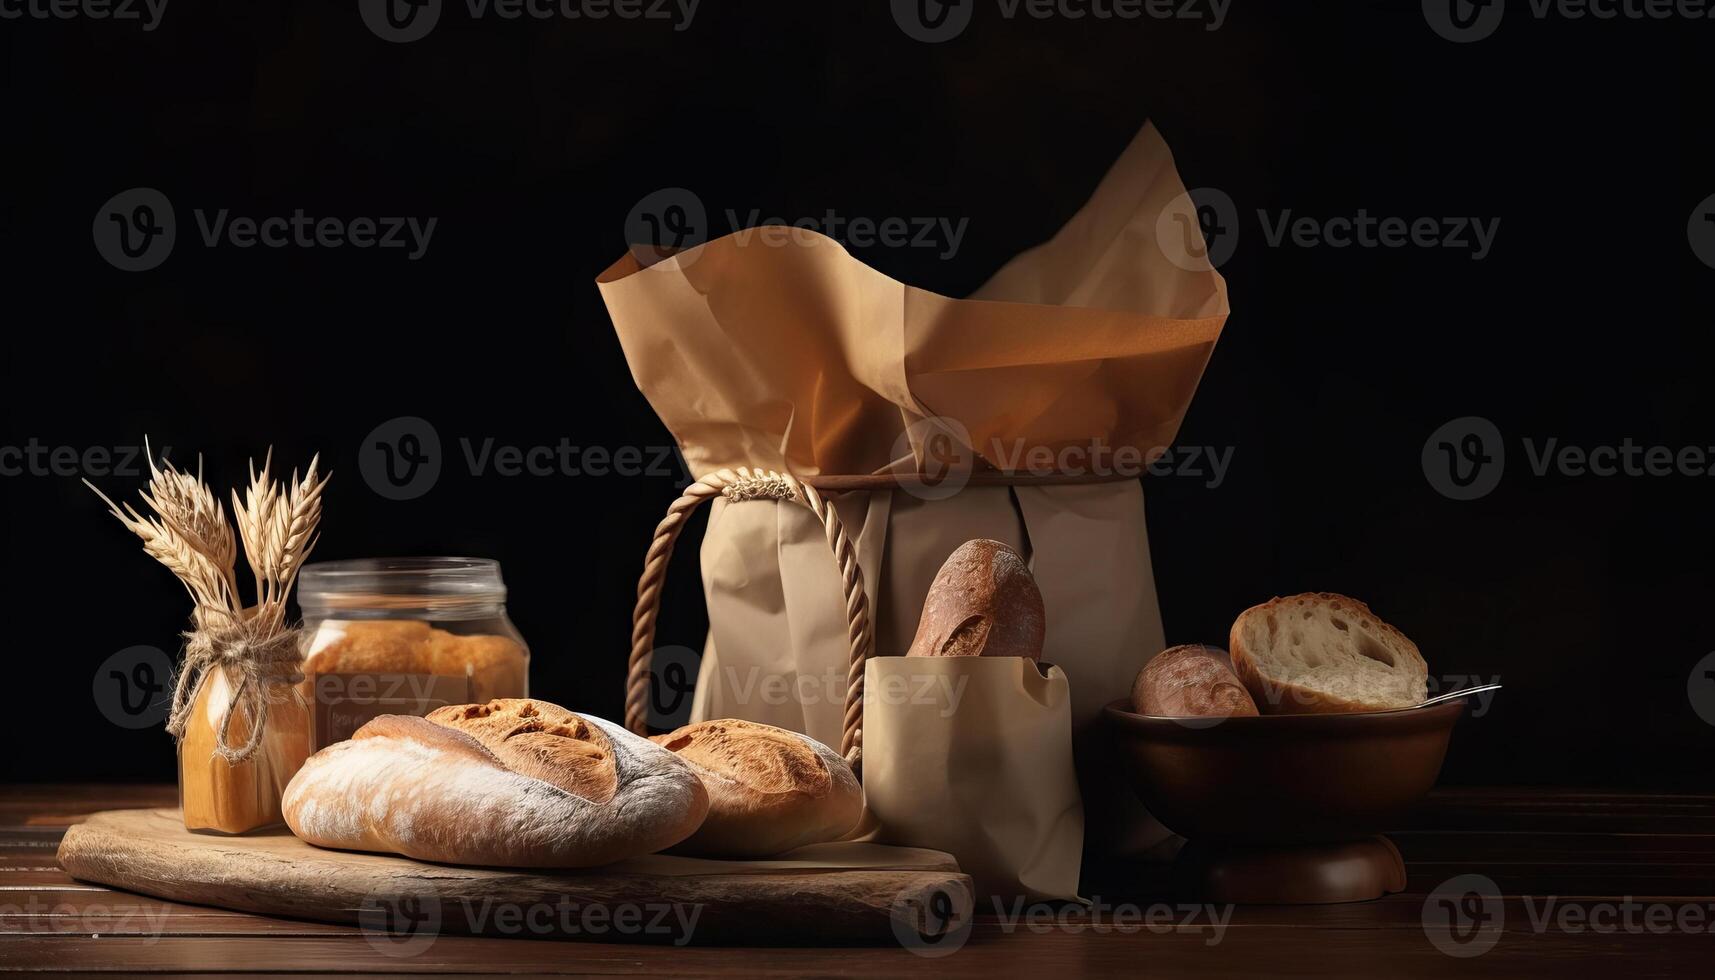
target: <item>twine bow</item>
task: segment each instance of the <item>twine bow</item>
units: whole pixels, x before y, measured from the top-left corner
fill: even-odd
[[[297,629],[275,630],[271,624],[249,618],[230,626],[206,627],[186,634],[184,661],[177,677],[167,729],[177,739],[182,739],[191,716],[194,697],[210,670],[221,669],[240,678],[223,715],[216,739],[215,752],[232,765],[249,759],[259,748],[265,732],[268,708],[275,685],[295,685],[303,681]],[[234,715],[242,706],[251,718],[249,739],[236,750],[229,745],[229,731]]]

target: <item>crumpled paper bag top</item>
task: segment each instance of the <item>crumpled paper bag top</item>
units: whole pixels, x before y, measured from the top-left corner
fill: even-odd
[[[898,282],[857,261],[833,240],[799,228],[785,236],[730,234],[645,267],[630,253],[597,278],[636,382],[679,444],[695,476],[738,465],[783,470],[804,478],[926,468],[923,418],[937,418],[936,431],[954,432],[980,462],[1004,472],[1030,453],[1092,444],[1135,448],[1148,458],[1171,443],[1228,313],[1225,283],[1196,248],[1177,244],[1178,229],[1197,228],[1195,209],[1155,128],[1146,124],[1083,206],[1052,240],[1015,257],[968,299],[954,299]]]

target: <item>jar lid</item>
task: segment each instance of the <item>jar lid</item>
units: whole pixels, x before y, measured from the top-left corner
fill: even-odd
[[[460,603],[504,602],[506,589],[497,560],[461,557],[402,557],[329,561],[306,564],[300,573],[298,585],[299,605],[306,607],[351,608],[419,607],[439,600]]]

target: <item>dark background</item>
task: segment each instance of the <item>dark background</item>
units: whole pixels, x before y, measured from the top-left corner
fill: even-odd
[[[1059,227],[1147,118],[1165,134],[1187,187],[1220,187],[1238,204],[1241,239],[1225,266],[1233,312],[1180,436],[1183,444],[1235,447],[1225,483],[1147,476],[1151,541],[1169,642],[1222,641],[1236,611],[1271,596],[1316,588],[1356,594],[1419,642],[1435,675],[1499,675],[1508,687],[1489,713],[1460,728],[1444,782],[1707,787],[1715,731],[1693,712],[1687,676],[1714,647],[1711,478],[1532,475],[1521,442],[1711,446],[1708,332],[1714,274],[1687,246],[1687,218],[1715,186],[1707,123],[1709,23],[1535,19],[1517,4],[1492,38],[1459,46],[1434,35],[1417,3],[1234,4],[1219,31],[1199,21],[1004,18],[982,3],[962,37],[934,46],[907,38],[883,3],[702,3],[687,31],[659,21],[475,20],[455,2],[423,41],[389,45],[364,28],[354,3],[172,0],[158,29],[92,20],[4,20],[6,180],[0,249],[6,304],[0,446],[123,446],[150,437],[228,488],[269,444],[287,465],[319,452],[332,473],[319,558],[438,553],[495,556],[506,568],[513,617],[534,648],[533,692],[574,706],[617,715],[636,573],[678,477],[472,477],[455,454],[461,437],[513,445],[662,446],[668,437],[634,387],[592,278],[624,251],[626,215],[646,193],[676,185],[694,190],[723,234],[726,209],[778,216],[968,217],[962,249],[853,248],[885,274],[956,296]],[[69,473],[0,477],[0,582],[8,607],[7,780],[170,779],[172,743],[160,729],[130,732],[108,723],[89,694],[97,663],[136,643],[174,649],[187,598]],[[435,215],[439,225],[421,261],[386,250],[202,247],[190,211],[224,207],[242,215]],[[1256,213],[1346,216],[1500,216],[1494,251],[1267,247]],[[408,414],[432,421],[450,458],[434,490],[408,503],[383,500],[358,475],[359,442],[375,425]],[[116,192],[157,187],[178,208],[179,244],[159,269],[118,272],[91,245],[92,215]],[[1487,417],[1506,437],[1508,468],[1494,493],[1462,503],[1436,493],[1419,462],[1426,438],[1445,421]],[[660,641],[698,644],[703,623],[691,548],[675,563]],[[106,475],[103,489],[131,496],[143,480]]]

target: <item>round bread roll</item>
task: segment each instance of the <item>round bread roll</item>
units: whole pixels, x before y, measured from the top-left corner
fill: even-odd
[[[321,847],[396,853],[427,861],[491,866],[572,868],[600,865],[668,848],[694,832],[708,810],[708,794],[697,774],[675,755],[607,721],[531,699],[498,699],[484,705],[443,706],[424,717],[385,715],[369,720],[352,737],[313,754],[286,787],[282,806],[288,827],[303,840]]]
[[[1042,596],[1024,559],[1012,547],[996,540],[975,539],[960,546],[947,558],[931,584],[908,656],[1016,656],[1039,660],[1045,633],[1045,612]]]
[[[863,800],[861,787],[849,765],[832,749],[804,735],[771,726],[735,719],[703,721],[650,739],[683,759],[702,779],[709,796],[708,815],[694,834],[673,849],[679,853],[728,858],[765,857],[810,844],[840,839],[861,819]]]
[[[1259,712],[1250,695],[1234,672],[1225,650],[1199,645],[1179,645],[1157,654],[1141,669],[1134,682],[1132,696],[1133,709],[1141,714],[1169,717],[1256,716]]]

